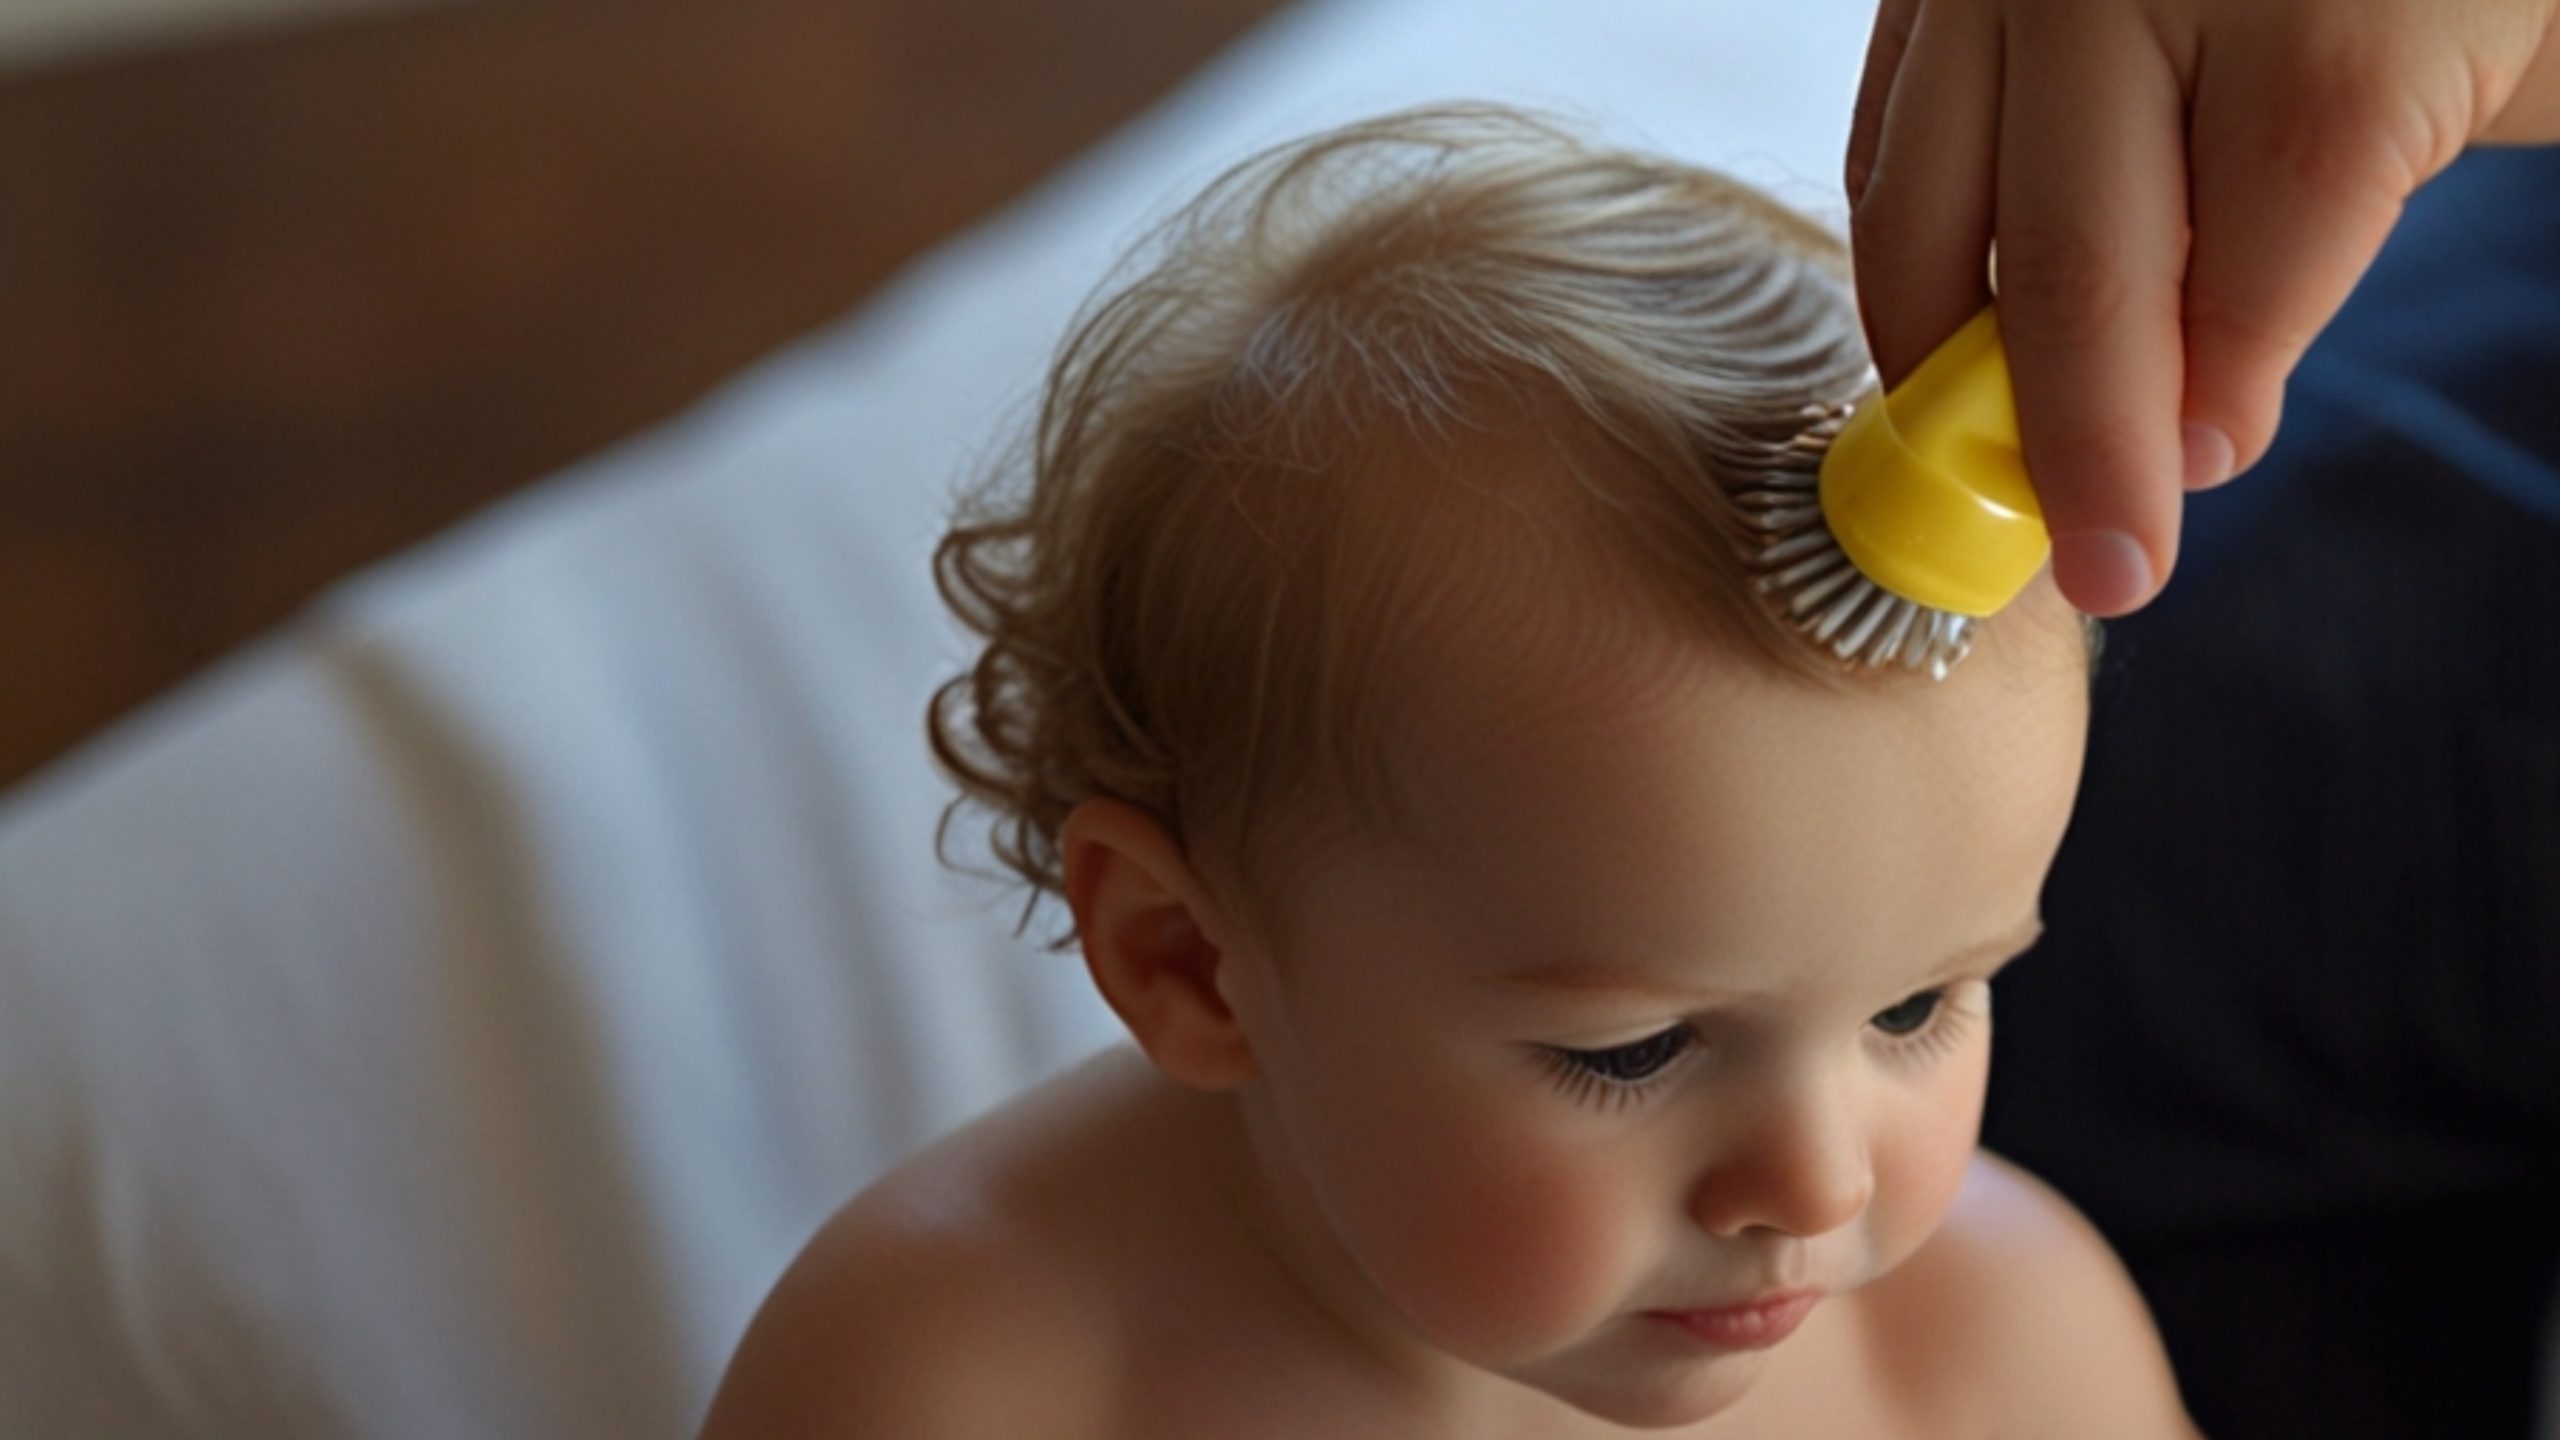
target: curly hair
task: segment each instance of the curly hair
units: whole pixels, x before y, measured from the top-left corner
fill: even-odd
[[[934,559],[940,591],[985,648],[935,695],[927,720],[935,756],[962,789],[943,825],[973,800],[994,812],[993,853],[1034,892],[1062,894],[1060,829],[1077,803],[1108,794],[1148,808],[1189,845],[1215,840],[1247,869],[1281,802],[1345,801],[1360,816],[1392,805],[1381,743],[1415,667],[1462,622],[1557,658],[1588,655],[1629,596],[1723,638],[1757,664],[1825,684],[1849,683],[1753,596],[1744,562],[1749,534],[1731,493],[1753,474],[1806,462],[1799,437],[1871,383],[1841,240],[1743,184],[1687,164],[1598,145],[1558,121],[1492,105],[1460,105],[1394,113],[1268,150],[1239,164],[1149,235],[1081,313],[1056,357],[1028,443],[967,494]],[[1560,484],[1502,483],[1465,456],[1543,445]]]

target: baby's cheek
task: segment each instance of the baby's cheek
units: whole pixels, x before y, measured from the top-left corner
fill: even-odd
[[[1948,1077],[1948,1085],[1926,1096],[1885,1133],[1871,1153],[1876,1185],[1870,1213],[1872,1224],[1869,1238],[1877,1276],[1899,1264],[1917,1250],[1940,1223],[1962,1185],[1978,1140],[1982,1095],[1980,1071]]]
[[[1630,1246],[1644,1230],[1625,1209],[1633,1200],[1559,1147],[1540,1147],[1515,1116],[1496,1116],[1460,1131],[1444,1123],[1364,1168],[1373,1181],[1355,1201],[1364,1264],[1379,1287],[1415,1327],[1451,1352],[1485,1365],[1537,1357],[1576,1337],[1622,1301],[1640,1263]]]

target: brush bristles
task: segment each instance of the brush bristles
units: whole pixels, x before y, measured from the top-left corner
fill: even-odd
[[[1819,502],[1821,463],[1853,408],[1845,405],[1807,408],[1808,426],[1780,451],[1772,465],[1735,497],[1760,537],[1754,558],[1759,587],[1797,629],[1845,663],[1877,666],[1896,661],[1908,669],[1924,668],[1940,681],[1972,651],[1977,624],[1975,618],[1927,607],[1889,593],[1858,570],[1831,535]]]

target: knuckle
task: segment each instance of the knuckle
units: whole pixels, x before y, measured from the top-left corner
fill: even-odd
[[[2122,424],[2093,421],[2067,426],[2065,433],[2053,438],[2062,464],[2058,468],[2083,482],[2085,494],[2121,495],[2148,478],[2150,454],[2133,433]]]
[[[2003,311],[2044,332],[2077,336],[2108,327],[2126,316],[2135,290],[2120,250],[2099,236],[2080,229],[2057,228],[2003,234],[1997,257],[1998,286],[2002,298],[2019,302]]]
[[[2375,188],[2410,190],[2435,166],[2442,128],[2418,104],[2409,104],[2396,116],[2393,106],[2360,93],[2339,89],[2335,79],[2304,82],[2325,93],[2296,104],[2270,108],[2260,140],[2262,161],[2292,192],[2327,200],[2349,199]]]
[[[2202,282],[2191,283],[2185,298],[2183,330],[2192,361],[2199,369],[2209,366],[2217,371],[2287,369],[2300,358],[2314,337],[2261,312],[2258,307],[2238,302]]]
[[[2414,57],[2417,48],[2381,45],[2366,35],[2332,33],[2334,24],[2314,30],[2292,53],[2293,61],[2271,87],[2273,101],[2255,109],[2263,125],[2258,139],[2262,162],[2287,184],[2314,197],[2340,202],[2359,200],[2379,190],[2396,199],[2407,194],[2460,153],[2472,129],[2472,75],[2459,59],[2438,74]]]

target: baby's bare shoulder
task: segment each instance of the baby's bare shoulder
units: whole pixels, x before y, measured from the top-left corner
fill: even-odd
[[[1969,1417],[1966,1434],[2001,1436],[2071,1435],[2096,1440],[2191,1440],[2196,1433],[2184,1410],[2155,1324],[2127,1270],[2095,1226],[2051,1186],[2007,1160],[1979,1151],[1942,1226],[1894,1277],[1893,1296],[1877,1310],[1887,1352],[1927,1358],[1913,1365],[1914,1383],[1943,1385],[1954,1375],[1967,1393],[1953,1398]]]
[[[963,1197],[945,1192],[931,1172],[893,1175],[841,1209],[799,1255],[761,1307],[728,1368],[703,1429],[703,1440],[832,1440],[836,1437],[897,1436],[1000,1440],[1032,1434],[1073,1438],[1102,1433],[1102,1385],[1110,1370],[1090,1288]]]

